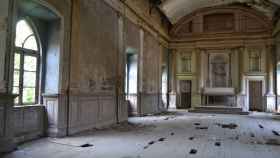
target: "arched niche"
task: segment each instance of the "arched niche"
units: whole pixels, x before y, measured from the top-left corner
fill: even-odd
[[[40,76],[40,94],[58,94],[60,85],[60,66],[61,62],[60,57],[62,56],[63,48],[63,21],[64,23],[63,17],[59,11],[49,3],[47,1],[39,0],[17,0],[16,3],[16,9],[17,17],[15,21],[17,21],[20,19],[26,19],[32,26],[36,31],[40,40],[41,65]]]

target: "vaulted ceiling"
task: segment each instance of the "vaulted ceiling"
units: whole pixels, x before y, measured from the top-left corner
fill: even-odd
[[[160,8],[165,15],[167,16],[171,23],[175,23],[183,17],[199,9],[207,7],[212,7],[221,5],[242,4],[255,9],[261,12],[262,12],[270,18],[272,19],[279,8],[280,6],[280,0],[161,0]]]

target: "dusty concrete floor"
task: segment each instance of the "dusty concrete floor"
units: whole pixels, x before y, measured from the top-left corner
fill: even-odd
[[[131,118],[128,124],[124,124],[109,128],[101,129],[97,129],[74,136],[61,139],[53,139],[47,138],[34,141],[21,145],[18,150],[8,155],[3,158],[158,158],[184,158],[188,157],[201,158],[257,158],[261,157],[270,158],[280,158],[280,136],[276,134],[280,132],[280,116],[276,116],[268,114],[256,113],[247,116],[229,115],[207,114],[192,114],[185,112],[173,112],[168,114],[159,116],[151,116],[140,118]],[[79,146],[87,143],[94,146],[83,148]]]

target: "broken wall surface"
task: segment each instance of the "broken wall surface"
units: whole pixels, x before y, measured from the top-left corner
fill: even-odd
[[[73,20],[72,49],[71,67],[70,90],[70,133],[74,133],[83,130],[99,126],[112,124],[116,122],[116,88],[118,57],[119,50],[118,43],[118,16],[116,12],[102,1],[100,0],[92,1],[82,0],[76,2],[73,12],[74,16]]]
[[[160,44],[153,36],[146,32],[144,32],[143,43],[143,51],[140,59],[141,61],[141,67],[140,72],[141,70],[140,94],[140,98],[141,114],[147,114],[160,112],[162,110],[162,106],[160,103],[160,98],[161,90],[160,92],[161,78],[161,48]]]

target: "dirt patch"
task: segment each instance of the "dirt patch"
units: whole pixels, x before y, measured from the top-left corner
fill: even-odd
[[[235,129],[239,126],[238,125],[233,123],[228,124],[224,124],[218,123],[216,125],[222,128],[231,129]]]
[[[121,132],[126,132],[135,131],[151,129],[156,128],[156,125],[147,125],[136,123],[125,122],[123,123],[117,124],[107,127],[101,128],[97,128],[93,129],[93,133],[95,131],[109,131],[111,130]]]
[[[264,143],[267,145],[280,146],[280,141],[276,139],[269,139]]]

